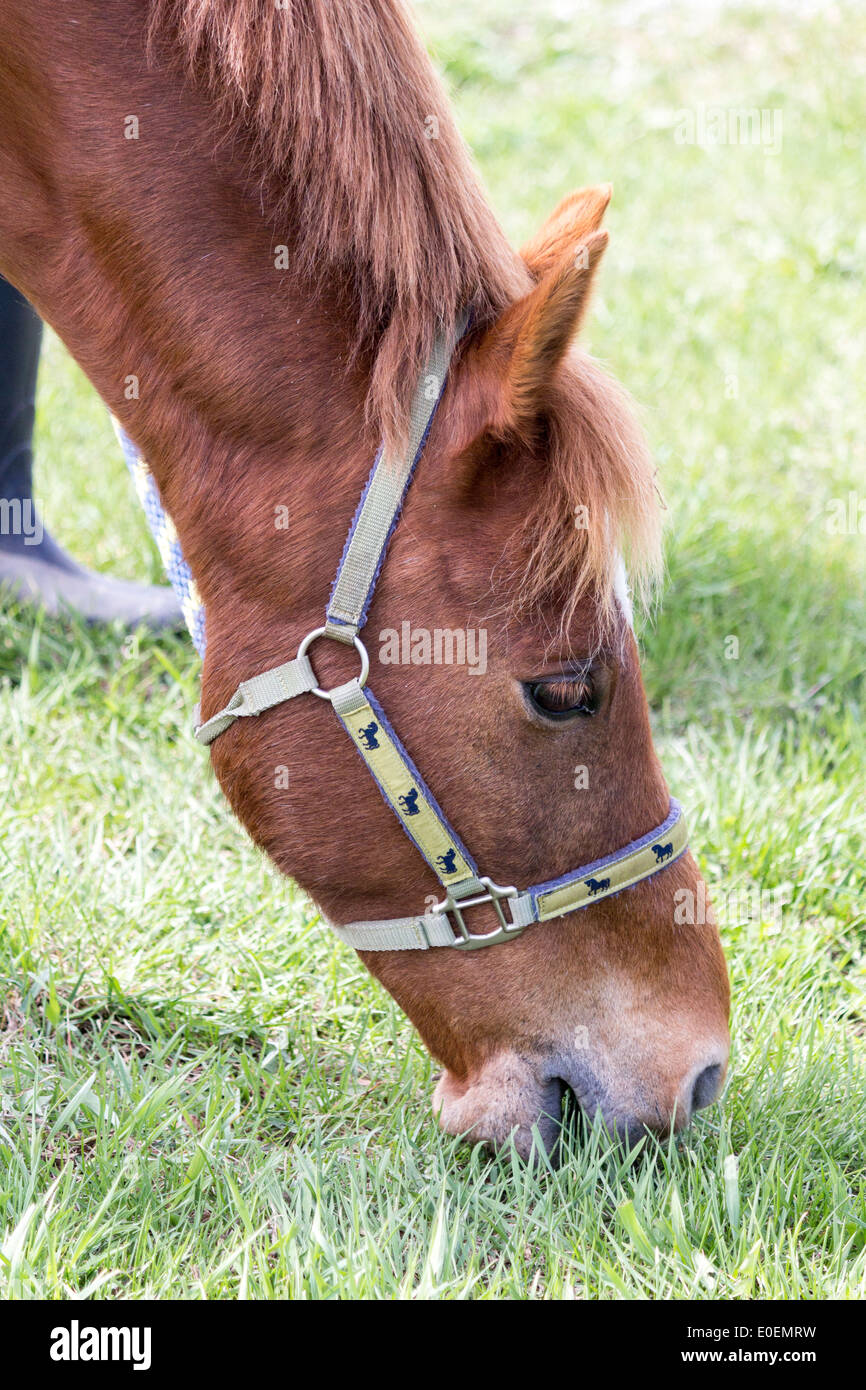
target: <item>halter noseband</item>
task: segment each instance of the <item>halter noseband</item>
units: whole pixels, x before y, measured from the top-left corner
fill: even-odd
[[[332,926],[339,939],[361,951],[423,950],[445,946],[467,951],[492,946],[519,936],[529,925],[558,917],[610,896],[650,876],[677,859],[687,847],[688,833],[679,803],[671,799],[668,817],[659,827],[623,848],[555,879],[523,889],[499,885],[480,873],[471,855],[454,832],[367,684],[369,656],[358,634],[364,624],[388,544],[444,388],[451,351],[467,325],[464,318],[454,339],[438,338],[412,402],[408,447],[401,461],[386,456],[380,447],[351,526],[327,608],[325,624],[304,637],[295,659],[241,683],[226,708],[194,729],[197,740],[209,744],[237,719],[253,716],[304,693],[328,700],[398,820],[441,883],[445,898],[426,914]],[[320,689],[307,652],[318,638],[355,646],[362,667],[358,677],[328,691]],[[488,902],[494,907],[500,925],[488,933],[471,933],[463,916],[469,909]]]

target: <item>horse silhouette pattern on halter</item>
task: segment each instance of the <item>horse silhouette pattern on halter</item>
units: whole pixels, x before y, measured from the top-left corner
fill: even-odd
[[[456,849],[452,847],[448,851],[443,854],[436,856],[436,863],[439,867],[442,873],[449,875],[456,873]]]
[[[376,736],[379,731],[379,726],[374,720],[366,726],[358,729],[358,736],[361,741],[362,745],[366,751],[373,751],[378,750],[380,746]]]
[[[589,890],[591,896],[595,896],[600,892],[605,891],[610,888],[611,881],[609,877],[600,880],[590,876],[585,882]]]
[[[673,853],[673,842],[668,842],[667,844],[659,845],[653,845],[652,849],[656,857],[656,862],[661,863],[671,858]]]
[[[399,795],[397,799],[399,805],[405,816],[409,817],[420,814],[420,808],[418,805],[418,800],[419,792],[417,788],[412,788],[409,792],[404,795]]]

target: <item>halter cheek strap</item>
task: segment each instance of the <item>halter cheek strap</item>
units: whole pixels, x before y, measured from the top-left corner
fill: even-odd
[[[675,861],[687,848],[688,832],[679,804],[672,800],[666,820],[654,830],[616,852],[549,881],[524,889],[500,885],[483,875],[449,823],[367,683],[369,659],[360,637],[387,547],[443,391],[452,350],[467,326],[464,318],[453,337],[439,337],[417,388],[411,408],[408,446],[401,460],[379,451],[352,522],[326,612],[325,624],[305,637],[294,659],[243,682],[227,706],[195,729],[196,739],[207,745],[240,718],[254,717],[285,701],[307,693],[328,700],[394,815],[442,885],[444,896],[432,912],[415,916],[353,923],[332,928],[344,943],[364,952],[450,947],[465,950],[486,948],[518,936],[531,924],[550,920],[622,891]],[[327,692],[319,687],[307,651],[320,638],[355,646],[362,664],[359,676]],[[483,903],[493,905],[499,924],[492,932],[472,933],[465,920],[468,910]]]

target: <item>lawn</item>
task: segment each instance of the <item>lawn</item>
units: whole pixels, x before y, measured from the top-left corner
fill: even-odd
[[[0,647],[0,1295],[18,1297],[828,1298],[866,1296],[866,899],[864,895],[866,535],[834,526],[834,500],[864,496],[866,341],[866,44],[857,7],[725,8],[512,0],[426,0],[418,9],[424,33],[453,90],[460,121],[506,229],[519,242],[573,186],[612,179],[611,242],[586,339],[639,401],[667,499],[667,581],[661,608],[641,628],[644,667],[659,746],[673,791],[687,804],[697,854],[719,910],[734,990],[732,1070],[722,1106],[703,1112],[679,1144],[652,1142],[630,1162],[600,1133],[571,1132],[559,1170],[486,1155],[438,1134],[429,1105],[435,1069],[395,1005],[318,922],[311,903],[267,867],[230,816],[190,729],[199,666],[188,640],[82,629],[4,604]],[[102,405],[56,339],[47,340],[40,379],[37,492],[49,525],[81,560],[129,576],[158,578],[159,568]],[[782,146],[682,143],[682,113],[715,108],[781,112]]]

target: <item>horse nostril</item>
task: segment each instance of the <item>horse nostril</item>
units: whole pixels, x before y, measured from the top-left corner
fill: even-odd
[[[551,1077],[544,1088],[542,1106],[542,1116],[558,1125],[562,1122],[563,1111],[563,1105],[566,1092],[566,1083],[561,1077]]]
[[[722,1069],[718,1063],[707,1067],[697,1076],[692,1091],[691,1104],[692,1112],[711,1105],[717,1098]]]

